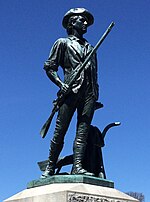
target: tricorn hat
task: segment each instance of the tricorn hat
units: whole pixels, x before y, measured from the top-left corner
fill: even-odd
[[[78,15],[84,16],[87,20],[88,26],[92,25],[94,22],[94,18],[93,16],[87,9],[83,8],[74,8],[72,9],[71,9],[65,14],[63,19],[62,24],[64,28],[67,28],[67,25],[70,17]]]

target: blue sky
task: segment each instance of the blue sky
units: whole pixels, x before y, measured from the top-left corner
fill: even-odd
[[[150,200],[149,192],[150,144],[149,128],[150,118],[150,90],[149,86],[150,64],[150,28],[149,24],[150,16],[150,2],[147,0],[81,0],[50,0],[0,0],[0,85],[1,89],[0,100],[0,131],[1,135],[0,144],[0,168],[1,172],[0,189],[0,201],[5,199],[26,188],[26,184],[33,179],[38,179],[41,174],[36,162],[46,159],[48,155],[49,142],[52,136],[55,123],[55,118],[48,134],[44,140],[40,137],[39,132],[42,125],[48,117],[52,106],[52,102],[56,97],[57,88],[48,80],[43,69],[43,63],[47,59],[51,46],[57,38],[66,36],[66,32],[62,27],[61,23],[63,15],[71,8],[76,7],[84,7],[91,11],[95,18],[95,22],[93,26],[89,27],[88,32],[84,37],[94,46],[105,30],[112,21],[116,22],[115,26],[98,51],[99,76],[100,92],[100,101],[104,104],[104,108],[95,113],[92,124],[102,129],[110,122],[121,121],[121,126],[111,129],[108,133],[105,140],[106,145],[103,149],[104,160],[107,178],[115,182],[115,188],[123,192],[132,191],[141,192],[146,196],[146,201]],[[72,144],[75,132],[76,114],[70,125],[65,141],[65,146],[62,152],[62,156],[67,155],[72,153]],[[58,74],[62,75],[61,70]]]

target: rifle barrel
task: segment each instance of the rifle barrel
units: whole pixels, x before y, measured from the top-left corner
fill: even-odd
[[[115,24],[116,23],[112,22],[104,33],[95,46],[87,57],[83,64],[83,66],[87,64],[87,63],[91,57],[92,54],[93,56],[94,52],[95,54],[97,50],[107,36]]]

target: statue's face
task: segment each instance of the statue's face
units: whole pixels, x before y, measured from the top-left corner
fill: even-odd
[[[88,24],[86,18],[85,18],[82,16],[78,16],[78,17],[73,23],[73,29],[75,29],[79,34],[83,34],[87,32],[87,26]]]

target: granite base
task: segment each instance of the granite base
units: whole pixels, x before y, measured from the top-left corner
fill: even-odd
[[[81,176],[77,175],[79,176],[73,175],[75,176],[55,176],[48,178],[44,180],[34,180],[29,183],[28,182],[27,189],[26,189],[11,197],[3,201],[4,202],[137,202],[139,201],[121,192],[114,188],[114,183],[111,181],[101,179],[93,177]]]

